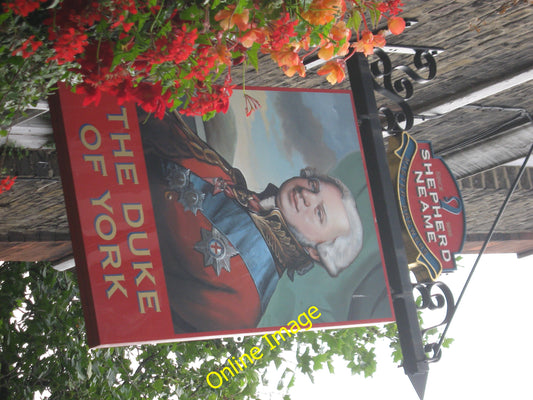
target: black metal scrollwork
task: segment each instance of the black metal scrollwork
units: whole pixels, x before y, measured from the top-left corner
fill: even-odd
[[[413,61],[416,71],[406,65],[393,66],[391,61],[386,52],[376,47],[374,54],[379,58],[370,64],[370,69],[374,79],[373,85],[375,91],[386,97],[396,103],[397,109],[393,111],[389,106],[382,106],[378,109],[385,118],[385,124],[382,129],[390,133],[394,134],[409,130],[413,126],[414,120],[414,115],[407,101],[413,96],[414,88],[413,82],[421,84],[429,82],[436,76],[437,70],[436,62],[431,52],[426,50],[416,49]],[[392,75],[394,71],[402,71],[407,77],[403,77],[393,80]],[[416,72],[427,71],[427,77],[424,78]],[[382,82],[381,86],[378,81]]]
[[[421,296],[422,302],[418,307],[419,311],[426,309],[430,310],[443,309],[446,307],[446,314],[440,323],[421,330],[422,335],[435,328],[448,324],[452,317],[455,311],[455,305],[453,295],[448,286],[441,282],[437,282],[414,284],[413,288],[417,290]],[[430,343],[425,345],[424,349],[426,353],[434,353],[430,356],[428,356],[428,362],[435,362],[439,360],[441,356],[441,351],[439,343]],[[438,288],[440,293],[433,292],[433,288]]]

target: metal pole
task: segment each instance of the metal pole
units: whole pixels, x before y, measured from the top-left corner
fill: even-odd
[[[533,152],[533,145],[531,145],[528,153],[509,192],[506,197],[485,240],[479,253],[457,301],[449,321],[445,328],[437,345],[435,352],[436,356],[440,353],[441,347],[445,339],[446,334],[469,283],[482,256],[491,239],[496,227],[500,220],[509,202],[511,197],[515,190],[527,166],[529,160]]]

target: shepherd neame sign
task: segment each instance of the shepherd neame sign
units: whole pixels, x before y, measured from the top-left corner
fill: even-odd
[[[424,141],[415,141],[411,136],[404,132],[401,138],[401,146],[393,153],[400,158],[396,179],[400,210],[407,233],[418,253],[410,266],[419,281],[436,280],[443,270],[452,270],[456,269],[454,253],[461,251],[465,235],[465,222],[464,207],[456,181],[448,168],[441,158],[433,156],[430,142]]]

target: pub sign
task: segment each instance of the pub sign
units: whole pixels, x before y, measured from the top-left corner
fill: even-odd
[[[315,328],[336,328],[393,321],[394,315],[377,221],[351,91],[285,90],[254,88],[233,94],[229,112],[206,122],[169,111],[162,120],[135,108],[131,103],[118,104],[114,97],[104,97],[98,105],[83,107],[83,98],[62,85],[50,102],[72,239],[90,347],[163,341],[186,340],[289,330],[294,334],[302,324],[302,313],[308,311]],[[245,115],[245,104],[251,96],[262,105],[250,118]]]
[[[457,183],[448,167],[441,158],[434,156],[430,142],[415,139],[404,131],[400,137],[390,137],[389,146],[394,155],[389,155],[390,170],[395,182],[400,212],[404,225],[404,234],[407,254],[410,262],[410,267],[419,282],[436,281],[442,272],[449,272],[456,269],[454,254],[460,252],[464,242],[466,230],[464,207]]]

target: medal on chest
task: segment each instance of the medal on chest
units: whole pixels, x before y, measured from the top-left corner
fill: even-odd
[[[194,249],[202,253],[204,257],[204,267],[212,266],[217,276],[219,276],[222,268],[231,273],[230,262],[230,258],[240,253],[231,245],[231,244],[223,234],[214,227],[213,226],[211,231],[201,228],[201,232],[202,240],[194,245]]]

